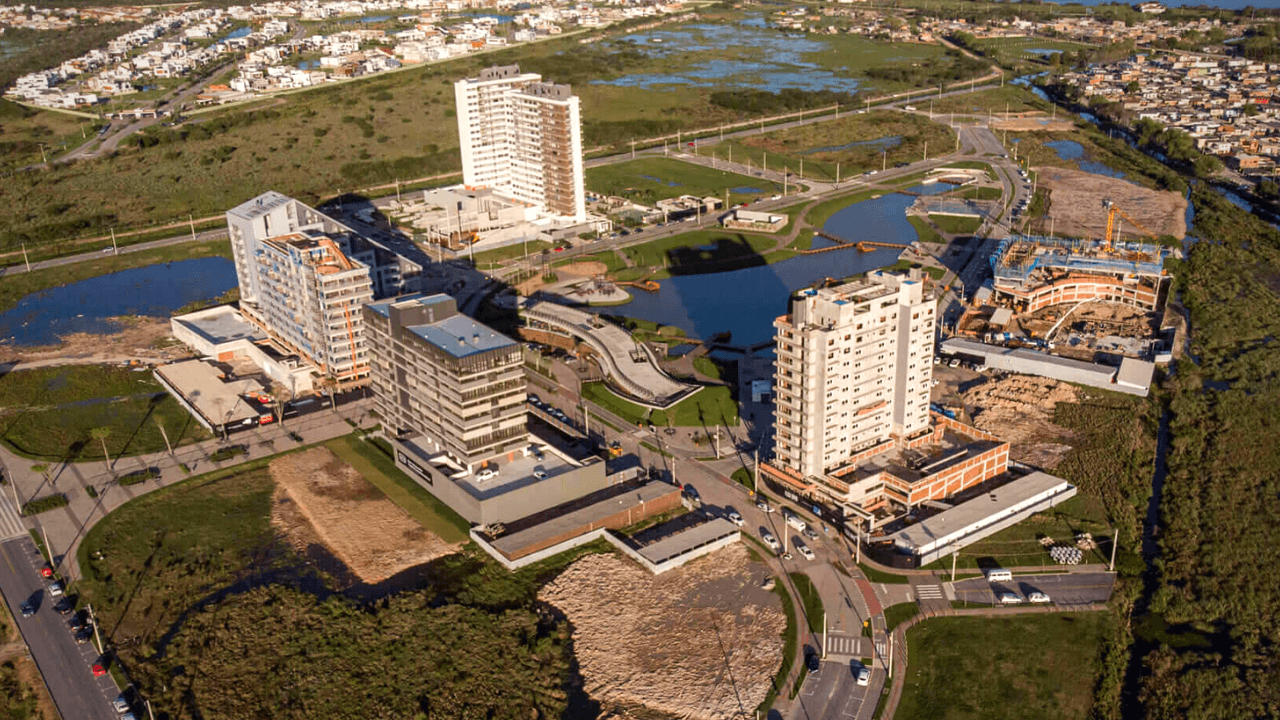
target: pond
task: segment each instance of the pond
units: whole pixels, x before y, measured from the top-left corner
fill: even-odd
[[[751,59],[718,58],[683,64],[667,73],[631,73],[615,79],[592,81],[598,84],[646,88],[668,85],[703,87],[734,85],[773,92],[786,88],[856,92],[860,80],[841,76],[806,58],[806,54],[830,51],[828,44],[822,40],[786,36],[768,28],[763,18],[755,17],[729,25],[696,23],[669,29],[658,29],[625,36],[619,40],[633,42],[635,48],[656,59],[696,52],[731,51]]]
[[[842,278],[895,264],[901,251],[883,248],[864,253],[853,249],[798,256],[781,262],[719,273],[679,276],[659,281],[660,292],[632,291],[633,300],[625,305],[596,308],[596,312],[628,316],[683,328],[692,338],[705,339],[725,330],[732,332],[731,344],[742,346],[768,341],[774,337],[773,320],[788,311],[788,297],[793,292],[825,277]],[[901,194],[891,194],[854,204],[834,214],[823,227],[826,231],[851,240],[871,240],[907,245],[917,239],[916,231],[906,219],[905,210],[916,198]],[[949,186],[913,186],[912,191],[930,194],[947,190]],[[814,249],[832,245],[829,241],[814,238]]]
[[[246,26],[237,29],[225,35],[218,40],[221,41],[225,41],[231,39],[246,37],[248,35],[252,32],[252,27]]]
[[[1111,169],[1105,164],[1084,159],[1084,148],[1080,143],[1068,140],[1056,140],[1043,143],[1047,147],[1053,149],[1060,159],[1073,161],[1082,171],[1114,178],[1125,178],[1125,173]]]
[[[382,22],[390,20],[392,16],[386,15],[374,15],[342,21],[342,24],[373,23]]]
[[[34,293],[25,297],[13,308],[0,315],[0,342],[24,346],[56,344],[60,336],[82,332],[102,334],[114,332],[118,327],[108,318],[135,315],[167,317],[175,310],[194,302],[216,298],[238,285],[234,264],[225,257],[193,259],[126,270]]]

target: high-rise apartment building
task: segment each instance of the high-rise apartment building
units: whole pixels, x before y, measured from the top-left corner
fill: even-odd
[[[319,372],[344,382],[361,381],[369,374],[360,304],[415,288],[424,260],[413,260],[377,244],[338,221],[297,200],[270,191],[227,212],[228,227],[239,284],[241,313],[288,352],[295,353]]]
[[[526,427],[525,388],[522,348],[517,342],[458,312],[455,300],[449,296],[416,294],[365,305],[365,327],[371,353],[371,383],[375,397],[375,405],[387,432],[397,439],[413,438],[415,445],[440,454],[463,471],[472,472],[486,462],[528,446],[529,438]]]
[[[847,464],[859,454],[896,438],[906,441],[929,430],[929,402],[935,322],[935,303],[925,296],[923,281],[877,271],[862,279],[833,287],[802,290],[791,299],[790,313],[775,319],[777,350],[775,377],[775,464],[801,478],[822,477],[828,472]]]
[[[491,187],[513,198],[541,208],[550,213],[582,222],[586,219],[579,99],[572,94],[570,86],[542,82],[539,74],[521,72],[517,65],[484,68],[478,76],[455,82],[455,97],[462,158],[464,184],[475,187]]]

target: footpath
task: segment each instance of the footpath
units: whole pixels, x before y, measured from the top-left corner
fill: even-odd
[[[6,488],[4,504],[13,502],[11,491],[16,488],[20,503],[63,492],[70,499],[67,506],[22,519],[24,525],[46,536],[58,572],[71,581],[82,577],[75,552],[88,530],[109,513],[130,500],[197,475],[233,467],[305,445],[322,442],[353,432],[354,424],[365,427],[377,422],[368,415],[373,403],[369,400],[358,400],[340,406],[335,410],[324,410],[290,419],[286,423],[260,427],[230,435],[226,441],[217,438],[174,448],[174,453],[160,452],[113,459],[109,468],[106,462],[48,463],[16,455],[0,446],[0,466],[14,488]],[[130,486],[120,485],[118,477],[149,469],[157,476]],[[221,461],[212,457],[220,450],[234,447],[244,451]]]

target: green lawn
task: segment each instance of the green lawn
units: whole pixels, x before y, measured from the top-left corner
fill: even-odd
[[[946,272],[944,268],[932,266],[926,266],[905,259],[901,259],[892,265],[885,268],[885,270],[895,272],[900,272],[919,267],[926,274],[935,280],[940,280],[945,276]]]
[[[740,163],[749,157],[753,167],[767,166],[771,169],[784,169],[799,174],[803,163],[803,177],[829,181],[835,181],[838,163],[840,180],[848,179],[869,170],[880,170],[883,166],[917,160],[923,156],[925,143],[936,149],[951,148],[955,141],[954,133],[945,126],[914,115],[874,111],[867,114],[847,114],[836,120],[741,137],[723,144],[725,155],[731,147],[734,161]]]
[[[972,234],[981,226],[982,222],[981,218],[938,214],[930,214],[928,219],[943,231],[955,235]]]
[[[919,605],[915,602],[905,602],[892,605],[884,609],[884,613],[887,630],[890,632],[899,625],[915,616],[919,613]]]
[[[909,584],[907,576],[885,572],[864,564],[859,564],[859,568],[870,582],[892,584]]]
[[[352,434],[340,437],[325,443],[327,447],[351,466],[424,527],[449,544],[468,541],[470,524],[397,467],[391,457],[372,443],[361,440]]]
[[[1025,88],[1007,83],[1003,88],[996,88],[969,93],[964,93],[931,100],[934,113],[964,113],[986,115],[990,111],[994,116],[1005,112],[1007,107],[1009,112],[1023,112],[1031,110],[1049,110],[1050,104],[1041,100]],[[929,100],[917,105],[920,110],[928,110]]]
[[[794,585],[808,623],[809,630],[813,632],[823,632],[824,610],[822,600],[819,593],[808,576],[801,572],[796,572],[788,574]]]
[[[911,215],[907,217],[908,222],[916,229],[919,242],[927,243],[940,243],[944,242],[942,238],[932,226],[924,219],[918,216]]]
[[[965,199],[986,200],[997,200],[1003,197],[1003,192],[1001,188],[993,187],[964,187],[954,192],[952,196]]]
[[[1111,533],[1101,500],[1088,495],[1079,494],[1052,509],[1035,515],[1013,526],[968,546],[961,550],[956,562],[956,568],[976,568],[994,565],[1004,567],[1029,566],[1059,567],[1050,557],[1046,549],[1039,542],[1040,537],[1050,537],[1061,544],[1073,544],[1076,531],[1090,531],[1098,540],[1109,540]],[[1107,563],[1110,557],[1099,549],[1084,553],[1083,563]],[[949,556],[928,565],[927,569],[950,570],[952,561]]]
[[[692,361],[694,367],[698,372],[707,377],[714,380],[721,380],[721,371],[719,366],[715,361],[708,357],[696,357]]]
[[[117,366],[70,365],[11,372],[0,376],[0,441],[11,450],[26,457],[50,460],[86,460],[103,458],[102,443],[90,434],[94,428],[108,428],[106,447],[112,458],[166,450],[166,446],[157,422],[163,425],[171,443],[176,446],[212,437],[159,384],[149,371],[137,372]]]
[[[702,271],[712,272],[722,270],[726,265],[745,266],[765,264],[764,253],[775,246],[779,240],[774,236],[721,230],[699,230],[620,249],[622,253],[637,267],[666,268],[666,273],[654,274],[655,279],[672,275],[693,274]]]
[[[1098,648],[1111,616],[1105,612],[999,617],[936,618],[918,624],[907,632],[909,662],[903,695],[895,717],[901,720],[1046,720],[1083,720],[1089,716],[1098,661]]]
[[[586,185],[589,190],[606,195],[624,197],[648,204],[660,200],[684,195],[709,196],[724,200],[724,190],[729,189],[729,203],[734,204],[779,192],[782,186],[760,179],[668,158],[644,158],[636,160],[590,168],[586,172]],[[755,188],[754,191],[735,192],[733,188]]]
[[[630,424],[639,424],[646,418],[656,426],[667,426],[669,421],[672,426],[686,427],[723,425],[734,426],[738,424],[737,404],[732,398],[730,388],[722,386],[705,387],[694,395],[678,403],[670,409],[649,411],[649,409],[615,395],[602,383],[584,383],[582,390],[584,398],[618,416]]]
[[[486,269],[491,269],[501,262],[518,258],[523,258],[527,253],[529,257],[534,257],[543,250],[552,248],[552,243],[544,241],[535,241],[527,243],[521,243],[490,250],[475,253],[474,260],[477,266]]]

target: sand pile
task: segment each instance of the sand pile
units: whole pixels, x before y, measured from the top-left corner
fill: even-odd
[[[717,720],[747,717],[764,698],[782,660],[782,634],[786,625],[779,597],[758,587],[766,572],[762,566],[751,562],[744,546],[737,543],[679,569],[655,576],[626,560],[612,555],[591,555],[578,560],[538,595],[564,612],[574,627],[575,650],[588,693],[608,712],[639,705],[682,718]]]
[[[1038,185],[1051,191],[1049,212],[1042,220],[1044,230],[1048,228],[1051,220],[1055,234],[1101,240],[1106,233],[1107,213],[1102,201],[1109,199],[1152,234],[1159,235],[1168,234],[1180,239],[1186,235],[1185,217],[1187,200],[1176,192],[1151,190],[1127,181],[1077,170],[1053,167],[1037,167]],[[1127,220],[1119,219],[1122,240],[1137,240],[1144,233]]]

